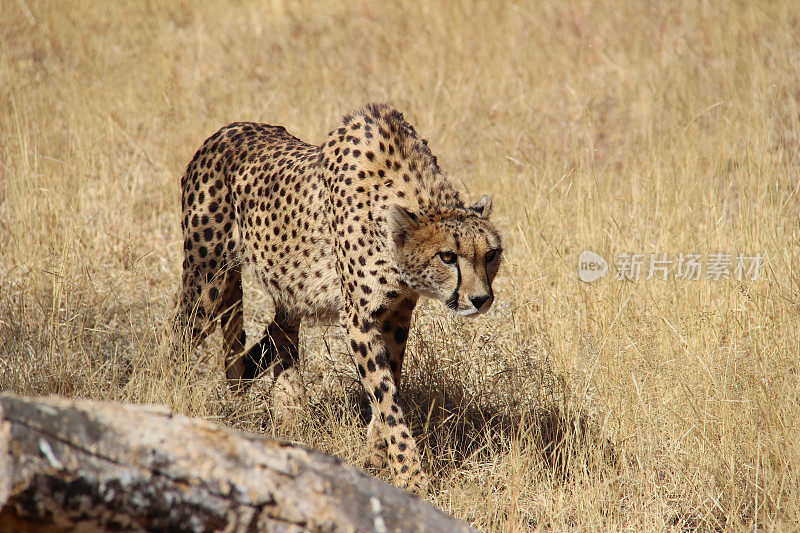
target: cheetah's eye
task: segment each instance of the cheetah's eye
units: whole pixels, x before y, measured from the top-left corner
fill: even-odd
[[[485,262],[488,263],[492,262],[497,256],[498,254],[498,250],[496,249],[492,249],[494,250],[491,250],[485,254]]]
[[[441,260],[446,264],[451,265],[456,263],[457,259],[457,255],[450,251],[443,251],[438,254]]]

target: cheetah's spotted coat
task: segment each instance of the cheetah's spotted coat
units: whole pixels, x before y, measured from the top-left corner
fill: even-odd
[[[360,378],[372,400],[373,416],[368,432],[374,464],[389,462],[397,482],[415,491],[424,490],[427,479],[421,468],[419,455],[398,402],[401,368],[412,312],[420,295],[441,299],[453,311],[464,316],[487,310],[494,299],[491,286],[502,253],[499,234],[488,219],[492,203],[488,197],[467,208],[438,166],[426,143],[398,111],[386,105],[371,104],[345,117],[320,147],[308,144],[287,133],[283,127],[252,123],[233,123],[209,137],[192,159],[182,179],[182,203],[185,258],[176,329],[188,333],[193,346],[210,333],[219,317],[222,325],[227,377],[236,385],[253,379],[264,369],[272,368],[277,390],[297,391],[298,333],[301,319],[326,320],[339,319],[349,338]],[[275,302],[275,316],[261,340],[246,351],[243,326],[241,268],[246,263]]]

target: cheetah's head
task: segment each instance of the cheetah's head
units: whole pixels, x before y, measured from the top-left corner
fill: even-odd
[[[500,235],[489,220],[492,206],[490,197],[484,195],[476,204],[467,208],[455,208],[447,211],[420,216],[414,214],[399,206],[392,206],[389,217],[390,231],[394,247],[394,255],[403,279],[412,289],[425,296],[442,300],[446,306],[460,316],[469,316],[484,312],[489,309],[493,302],[492,282],[498,270],[502,251]]]

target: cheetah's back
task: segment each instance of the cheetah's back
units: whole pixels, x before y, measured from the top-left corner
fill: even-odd
[[[217,275],[221,265],[246,264],[277,304],[294,315],[326,320],[334,319],[341,303],[325,206],[328,199],[319,171],[320,148],[304,142],[289,134],[283,127],[252,123],[234,123],[223,128],[206,141],[188,166],[182,183],[184,220],[183,225],[187,261],[195,261],[194,270],[206,271],[206,275]]]

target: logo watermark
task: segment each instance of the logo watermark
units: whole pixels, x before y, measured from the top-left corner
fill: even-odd
[[[614,276],[617,281],[633,281],[658,279],[665,280],[670,276],[677,280],[699,280],[704,279],[716,281],[727,279],[748,280],[755,280],[759,278],[763,258],[760,253],[753,255],[714,252],[704,255],[699,254],[635,253],[624,252],[616,256],[612,262]],[[600,255],[590,250],[585,250],[579,255],[577,269],[579,280],[590,283],[606,276],[609,272],[609,263]]]
[[[585,282],[592,282],[605,276],[608,271],[608,264],[602,256],[590,250],[585,250],[580,255],[578,261],[578,274],[580,279]]]

